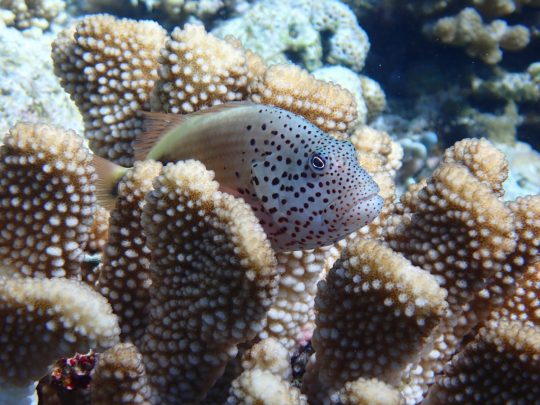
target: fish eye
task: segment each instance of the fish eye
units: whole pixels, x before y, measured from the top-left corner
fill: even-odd
[[[313,169],[318,172],[319,172],[325,169],[326,165],[326,160],[321,155],[317,153],[313,153],[310,158],[310,164]]]

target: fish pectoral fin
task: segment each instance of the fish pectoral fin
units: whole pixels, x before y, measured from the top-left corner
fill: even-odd
[[[281,206],[279,198],[280,191],[279,188],[281,186],[272,184],[272,177],[268,175],[269,170],[264,165],[264,161],[254,161],[251,166],[251,183],[259,201],[267,213],[273,215],[277,212],[281,211]],[[276,199],[276,193],[278,197]]]

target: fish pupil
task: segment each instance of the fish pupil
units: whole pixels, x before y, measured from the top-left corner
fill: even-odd
[[[311,157],[310,161],[311,165],[314,169],[319,171],[324,169],[326,165],[324,158],[320,155],[316,153],[314,153]]]

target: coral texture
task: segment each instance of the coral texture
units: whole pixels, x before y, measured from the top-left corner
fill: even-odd
[[[226,102],[245,99],[247,91],[247,75],[246,59],[242,50],[206,33],[205,28],[199,25],[186,24],[183,29],[176,28],[166,42],[165,47],[161,50],[159,74],[161,80],[157,83],[156,94],[159,105],[154,107],[166,112],[179,113],[190,113],[206,107]]]
[[[253,338],[263,327],[265,315],[276,293],[277,274],[275,256],[258,221],[247,204],[227,194],[217,192],[218,185],[200,162],[188,161],[166,166],[154,183],[154,190],[148,194],[142,220],[152,258],[150,268],[152,283],[150,322],[141,347],[150,381],[153,387],[153,400],[174,403],[179,398],[185,401],[200,401],[222,373],[227,361],[236,354],[236,344]]]
[[[147,379],[142,361],[142,355],[138,352],[136,347],[128,343],[122,343],[114,346],[100,355],[98,364],[94,371],[91,388],[91,395],[92,405],[106,405],[125,404],[150,405],[150,392]]]
[[[6,25],[13,25],[20,29],[24,29],[32,27],[36,27],[42,29],[47,29],[54,22],[61,22],[65,17],[63,12],[67,3],[63,0],[0,0],[0,21],[3,20]]]
[[[0,150],[0,223],[2,227],[0,234],[0,257],[4,264],[10,265],[14,274],[37,277],[79,277],[81,263],[84,257],[84,248],[88,240],[88,235],[96,207],[95,202],[94,187],[95,173],[91,161],[90,151],[83,145],[83,139],[72,132],[44,125],[18,124],[7,135]]]
[[[460,13],[455,16],[442,18],[432,25],[425,27],[425,32],[438,40],[451,45],[465,47],[467,53],[472,57],[477,57],[488,64],[497,64],[503,58],[502,50],[513,51],[517,51],[526,47],[530,40],[530,34],[529,30],[526,26],[520,25],[509,26],[504,20],[495,20],[488,24],[484,23],[480,14],[474,8],[465,8]]]
[[[141,219],[146,194],[153,188],[152,183],[154,179],[159,173],[162,164],[153,161],[135,162],[134,167],[127,171],[118,185],[116,207],[111,213],[108,243],[102,257],[99,280],[99,290],[110,302],[115,312],[120,318],[121,333],[122,341],[139,342],[148,323],[151,279],[149,274],[150,256],[150,251],[146,245],[146,237],[142,228]]]
[[[159,50],[164,42],[166,31],[156,23],[149,21],[138,22],[130,20],[118,20],[112,16],[102,15],[88,16],[75,25],[63,31],[53,43],[52,56],[56,73],[61,79],[62,85],[77,105],[84,119],[85,133],[94,152],[117,163],[129,166],[132,162],[132,142],[141,129],[141,121],[137,114],[137,110],[149,110],[151,93],[158,78],[157,61]]]

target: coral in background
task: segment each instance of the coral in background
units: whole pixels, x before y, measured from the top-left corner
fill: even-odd
[[[527,46],[530,40],[530,33],[526,26],[520,25],[509,26],[504,20],[496,20],[486,25],[477,11],[472,8],[465,8],[460,13],[455,16],[442,18],[433,24],[425,27],[424,31],[437,40],[450,45],[464,47],[469,56],[479,58],[487,64],[497,64],[502,58],[502,50],[515,51],[521,50]]]
[[[315,3],[305,0],[264,0],[254,4],[238,17],[225,21],[211,32],[220,37],[231,35],[237,37],[245,47],[256,52],[269,63],[282,63],[286,61],[287,53],[293,54],[309,71],[320,67],[324,61],[333,64],[341,64],[350,67],[357,72],[363,68],[370,44],[367,35],[358,24],[355,16],[347,6],[336,0],[325,0]],[[330,32],[329,49],[327,54],[323,54],[323,50],[321,38],[322,32]]]
[[[53,125],[60,125],[64,128],[79,131],[83,128],[82,120],[80,113],[59,84],[59,79],[54,75],[50,58],[50,47],[54,37],[51,33],[44,33],[36,29],[30,29],[21,32],[15,28],[7,27],[0,20],[0,76],[4,79],[0,81],[0,141],[11,126],[15,125],[18,121],[47,123]]]
[[[43,30],[47,29],[53,22],[62,22],[65,18],[64,10],[67,3],[63,0],[0,0],[0,20],[9,26],[13,25],[19,29],[26,29],[32,27],[36,27]]]

